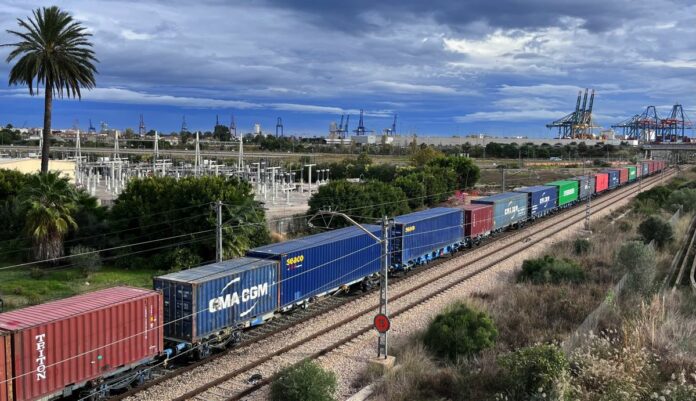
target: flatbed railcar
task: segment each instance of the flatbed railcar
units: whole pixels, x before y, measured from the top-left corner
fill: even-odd
[[[282,313],[305,306],[318,297],[354,287],[368,289],[377,284],[382,268],[382,244],[357,227],[350,227],[251,249],[246,256],[154,278],[153,285],[156,291],[118,287],[0,314],[0,363],[0,401],[26,401],[58,399],[83,390],[89,390],[88,399],[102,399],[113,389],[120,389],[145,380],[152,364],[164,361],[186,350],[197,349],[199,358],[214,350],[235,344],[241,330],[263,323]],[[478,244],[494,233],[521,226],[527,221],[546,212],[551,213],[584,197],[583,176],[551,186],[553,208],[540,208],[541,198],[534,211],[529,188],[481,198],[461,208],[436,208],[393,218],[397,228],[388,233],[388,240],[399,254],[390,260],[391,271],[397,271]],[[611,170],[593,174],[587,184],[595,196],[620,186],[621,170]],[[657,174],[665,168],[664,161],[642,161],[636,168],[636,178]],[[75,331],[76,324],[53,324],[74,318],[100,329],[89,331]],[[55,351],[66,338],[81,352],[72,358],[69,350],[60,354]],[[381,226],[365,225],[366,229],[378,238],[382,237]],[[89,367],[75,373],[69,361],[73,359]],[[40,327],[53,327],[51,334],[44,335]],[[626,167],[625,182],[633,182]],[[574,187],[574,194],[557,192]],[[33,353],[24,355],[21,350],[27,347]],[[60,312],[66,309],[75,313],[70,315]],[[124,312],[110,313],[120,307]],[[33,351],[44,352],[45,358]]]

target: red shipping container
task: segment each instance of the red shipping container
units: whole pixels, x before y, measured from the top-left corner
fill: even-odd
[[[5,349],[11,370],[4,366],[0,366],[0,376],[10,380],[3,382],[5,389],[0,391],[0,401],[26,401],[61,395],[66,387],[72,390],[82,387],[91,380],[102,377],[107,377],[154,359],[163,350],[162,319],[162,297],[160,293],[149,290],[126,287],[116,287],[0,314],[0,329],[12,339],[12,347]]]
[[[655,161],[651,160],[649,160],[649,170],[650,174],[656,173],[655,172],[656,170]]]
[[[641,177],[642,175],[642,163],[641,165],[640,163],[635,166],[636,168],[636,178]]]
[[[493,229],[493,206],[489,205],[470,204],[463,207],[464,213],[464,233],[465,237],[474,238],[489,232]]]
[[[595,193],[600,193],[608,189],[609,177],[610,176],[606,173],[596,173],[598,174],[594,174],[595,180]]]
[[[12,391],[11,384],[8,380],[8,374],[11,370],[11,361],[9,357],[8,351],[11,347],[10,342],[10,336],[6,333],[0,332],[0,400],[8,400],[9,398],[8,393]]]

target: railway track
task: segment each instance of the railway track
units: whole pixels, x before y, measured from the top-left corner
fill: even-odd
[[[239,363],[238,367],[225,374],[201,374],[210,378],[191,390],[177,396],[147,392],[140,394],[143,399],[208,400],[239,400],[271,382],[278,360],[293,354],[298,360],[305,357],[314,358],[325,354],[371,330],[371,319],[374,314],[376,301],[361,306],[368,293],[327,306],[325,310],[298,319],[291,323],[279,326],[259,336],[246,339],[243,345],[215,357],[220,363],[211,364],[211,360],[204,361],[150,383],[143,391],[161,384],[174,383],[176,375],[180,377],[178,381],[187,383],[186,389],[202,380],[193,380],[195,371],[206,365],[211,366],[213,371],[220,366],[230,367],[230,363]],[[391,317],[396,317],[504,261],[524,249],[584,219],[584,207],[576,207],[564,211],[547,219],[541,220],[522,230],[511,231],[480,247],[456,257],[442,260],[412,274],[408,282],[392,281],[390,302],[393,307]],[[639,187],[632,185],[599,197],[593,203],[594,210],[606,208],[616,200],[637,192]],[[275,337],[296,329],[301,332],[303,324],[318,320],[330,320],[330,325],[306,334],[298,333],[296,340],[287,339],[281,341]],[[262,342],[271,337],[276,341],[267,343],[283,344],[261,355],[250,356],[254,351],[254,345],[265,346]],[[659,182],[663,178],[655,175],[644,182],[646,188]],[[249,379],[261,370],[271,373],[249,384]],[[327,318],[335,312],[345,317],[338,320]],[[310,349],[304,349],[311,343],[318,345]],[[414,281],[424,278],[419,284]],[[501,247],[506,249],[499,253]]]
[[[672,287],[672,291],[676,291],[678,287],[688,280],[693,289],[696,290],[696,234],[696,217],[694,217],[691,222],[684,242],[684,246],[680,249],[675,257],[675,264],[673,264],[673,268],[679,267],[676,277],[673,282]],[[666,279],[667,281],[671,280],[672,273]]]

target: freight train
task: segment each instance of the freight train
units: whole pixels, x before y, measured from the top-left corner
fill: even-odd
[[[357,227],[349,227],[251,249],[242,257],[154,278],[154,290],[116,287],[0,314],[0,401],[50,400],[76,395],[94,400],[106,397],[112,391],[126,388],[146,381],[154,364],[165,363],[178,354],[187,352],[201,357],[235,343],[244,329],[261,324],[289,310],[306,306],[319,297],[357,287],[368,289],[377,284],[381,269],[382,245]],[[620,186],[663,170],[666,165],[661,161],[646,161],[632,167],[611,169],[586,176],[530,187],[477,199],[462,208],[439,207],[395,217],[388,234],[390,268],[394,271],[404,271],[464,248],[477,245],[486,237],[544,216]],[[366,225],[366,229],[378,238],[382,236],[382,226]]]

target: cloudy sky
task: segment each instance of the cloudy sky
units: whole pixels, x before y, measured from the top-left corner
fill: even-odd
[[[449,135],[486,132],[501,135],[551,136],[544,124],[573,110],[579,88],[596,88],[595,120],[605,127],[642,111],[646,105],[655,105],[664,115],[674,102],[681,102],[696,120],[696,4],[690,0],[516,0],[361,0],[135,1],[115,0],[111,1],[60,1],[60,5],[89,27],[99,61],[98,89],[84,94],[82,101],[61,100],[54,106],[54,127],[70,127],[77,120],[82,129],[105,120],[112,127],[137,127],[141,112],[148,127],[167,132],[179,129],[185,114],[189,129],[210,130],[217,114],[225,124],[234,113],[239,129],[250,130],[255,122],[273,132],[277,116],[283,118],[286,133],[322,134],[343,113],[351,113],[351,130],[356,127],[358,109],[365,109],[367,128],[380,131],[391,124],[394,113],[398,114],[397,131],[428,135]],[[0,124],[41,126],[43,106],[40,98],[29,98],[27,89],[6,85],[10,65],[0,61]],[[16,19],[28,16],[33,8],[50,4],[28,0],[0,0],[0,44],[15,41],[5,30],[17,28]],[[0,47],[0,57],[4,60],[10,49]]]

